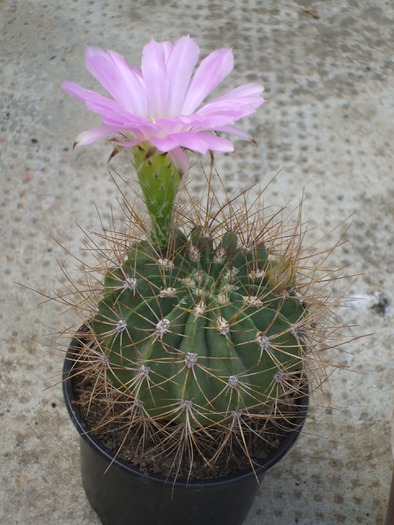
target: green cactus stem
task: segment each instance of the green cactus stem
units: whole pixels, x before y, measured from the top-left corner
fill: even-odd
[[[154,237],[151,241],[160,246],[165,245],[168,241],[173,225],[173,213],[175,200],[179,187],[179,183],[182,175],[175,166],[168,153],[162,153],[153,148],[147,149],[139,146],[133,148],[134,162],[138,177],[139,182],[145,199],[147,209],[151,218],[152,224],[151,232]]]
[[[116,388],[129,394],[148,418],[187,424],[193,427],[228,424],[237,412],[260,414],[286,392],[285,384],[290,375],[301,370],[306,346],[297,332],[307,313],[295,291],[294,268],[290,260],[283,261],[270,258],[263,243],[239,248],[236,232],[227,231],[215,240],[200,226],[187,235],[179,229],[167,237],[166,246],[162,249],[155,248],[151,242],[141,241],[133,244],[122,267],[108,270],[104,282],[104,294],[98,306],[98,312],[92,322],[92,329],[98,343],[108,360],[107,374]],[[156,156],[151,162],[139,152],[141,158],[142,188],[160,193],[160,179],[154,178],[157,171],[170,177],[172,192],[176,187],[176,173],[168,168],[166,155]],[[171,230],[171,224],[157,221],[161,238]],[[159,197],[148,205],[152,214],[154,206],[163,206]]]

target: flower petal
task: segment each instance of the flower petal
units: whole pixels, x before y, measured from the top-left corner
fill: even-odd
[[[75,145],[76,147],[90,144],[106,136],[116,134],[120,132],[119,128],[114,127],[105,125],[102,125],[83,132],[78,135],[75,141]]]
[[[121,137],[115,137],[113,140],[114,143],[117,144],[122,147],[125,148],[133,147],[143,142],[143,139],[139,138],[138,138],[131,140],[124,139]]]
[[[180,175],[181,178],[183,175],[187,170],[189,165],[187,157],[184,151],[180,147],[176,147],[168,152],[171,159],[178,171]]]
[[[144,46],[143,50],[141,66],[142,73],[146,88],[148,100],[148,112],[147,116],[153,119],[161,118],[167,116],[167,104],[169,88],[169,78],[167,77],[166,62],[166,56],[170,55],[169,43],[158,43],[152,39],[150,43]]]
[[[167,105],[167,116],[173,116],[180,113],[184,101],[185,95],[189,86],[192,74],[198,60],[200,51],[199,47],[188,35],[181,38],[176,41],[170,54],[167,61],[167,74],[170,82]]]
[[[224,48],[215,51],[208,55],[201,63],[197,70],[189,87],[182,109],[182,114],[192,114],[201,103],[233,69],[233,54],[231,49]]]
[[[85,103],[90,110],[101,115],[115,113],[125,115],[127,114],[122,107],[115,101],[88,89],[84,88],[76,83],[67,81],[62,83],[61,86],[63,90]]]
[[[232,135],[242,140],[251,141],[253,140],[253,138],[249,133],[234,126],[228,125],[229,126],[224,126],[216,128],[214,129],[218,132],[220,132]]]
[[[172,134],[164,138],[151,137],[151,141],[160,151],[170,151],[176,147],[180,146],[199,153],[204,154],[209,150],[224,152],[233,152],[234,147],[232,142],[212,134],[204,133],[183,132],[183,133]]]
[[[95,46],[91,46],[86,49],[85,55],[86,65],[89,71],[113,97],[116,101],[128,111],[137,116],[147,116],[147,96],[141,74],[136,68],[130,68],[127,64],[123,56],[113,51],[105,51]]]
[[[241,118],[254,112],[258,107],[264,103],[264,99],[260,96],[264,89],[261,85],[253,83],[241,86],[230,91],[221,96],[214,99],[206,104],[196,112],[196,115],[203,116],[223,115],[226,114],[236,120]]]
[[[146,119],[134,116],[123,108],[115,101],[93,91],[84,88],[76,83],[67,81],[62,83],[61,86],[66,92],[84,102],[88,109],[93,112],[100,114],[102,116],[104,123],[111,125],[128,127],[131,126],[146,125],[149,121]]]

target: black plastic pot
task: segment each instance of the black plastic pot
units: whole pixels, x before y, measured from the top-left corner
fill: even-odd
[[[82,480],[88,499],[104,525],[240,525],[246,516],[259,489],[259,487],[252,469],[216,480],[182,482],[169,480],[162,477],[145,474],[140,472],[121,459],[113,459],[113,454],[93,436],[75,404],[72,386],[72,381],[69,377],[73,361],[72,357],[79,345],[78,340],[73,340],[65,359],[63,371],[63,390],[65,402],[70,416],[80,435],[80,453]],[[300,418],[295,423],[295,430],[290,433],[275,452],[266,458],[256,470],[260,482],[266,471],[286,455],[295,442],[301,430],[307,414],[308,397],[306,388],[306,395],[299,400]]]

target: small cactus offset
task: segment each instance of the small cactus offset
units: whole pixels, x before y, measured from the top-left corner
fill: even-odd
[[[228,230],[218,237],[197,226],[187,237],[179,228],[169,240],[168,246],[160,250],[145,240],[132,245],[122,266],[108,271],[104,280],[104,293],[91,327],[100,348],[108,360],[108,377],[116,387],[128,394],[147,417],[181,423],[187,421],[193,427],[227,423],[236,411],[257,414],[269,408],[273,402],[288,392],[291,376],[303,370],[306,348],[300,333],[309,316],[296,291],[296,280],[291,262],[270,258],[264,243],[254,241],[246,248],[238,246],[238,233]]]

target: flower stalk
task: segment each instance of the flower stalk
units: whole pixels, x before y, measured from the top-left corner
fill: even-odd
[[[173,229],[174,205],[179,186],[180,179],[182,175],[174,164],[168,153],[159,152],[154,148],[145,148],[141,146],[137,146],[132,149],[134,157],[134,163],[140,185],[151,220],[151,238],[155,245],[162,247],[166,245]]]

